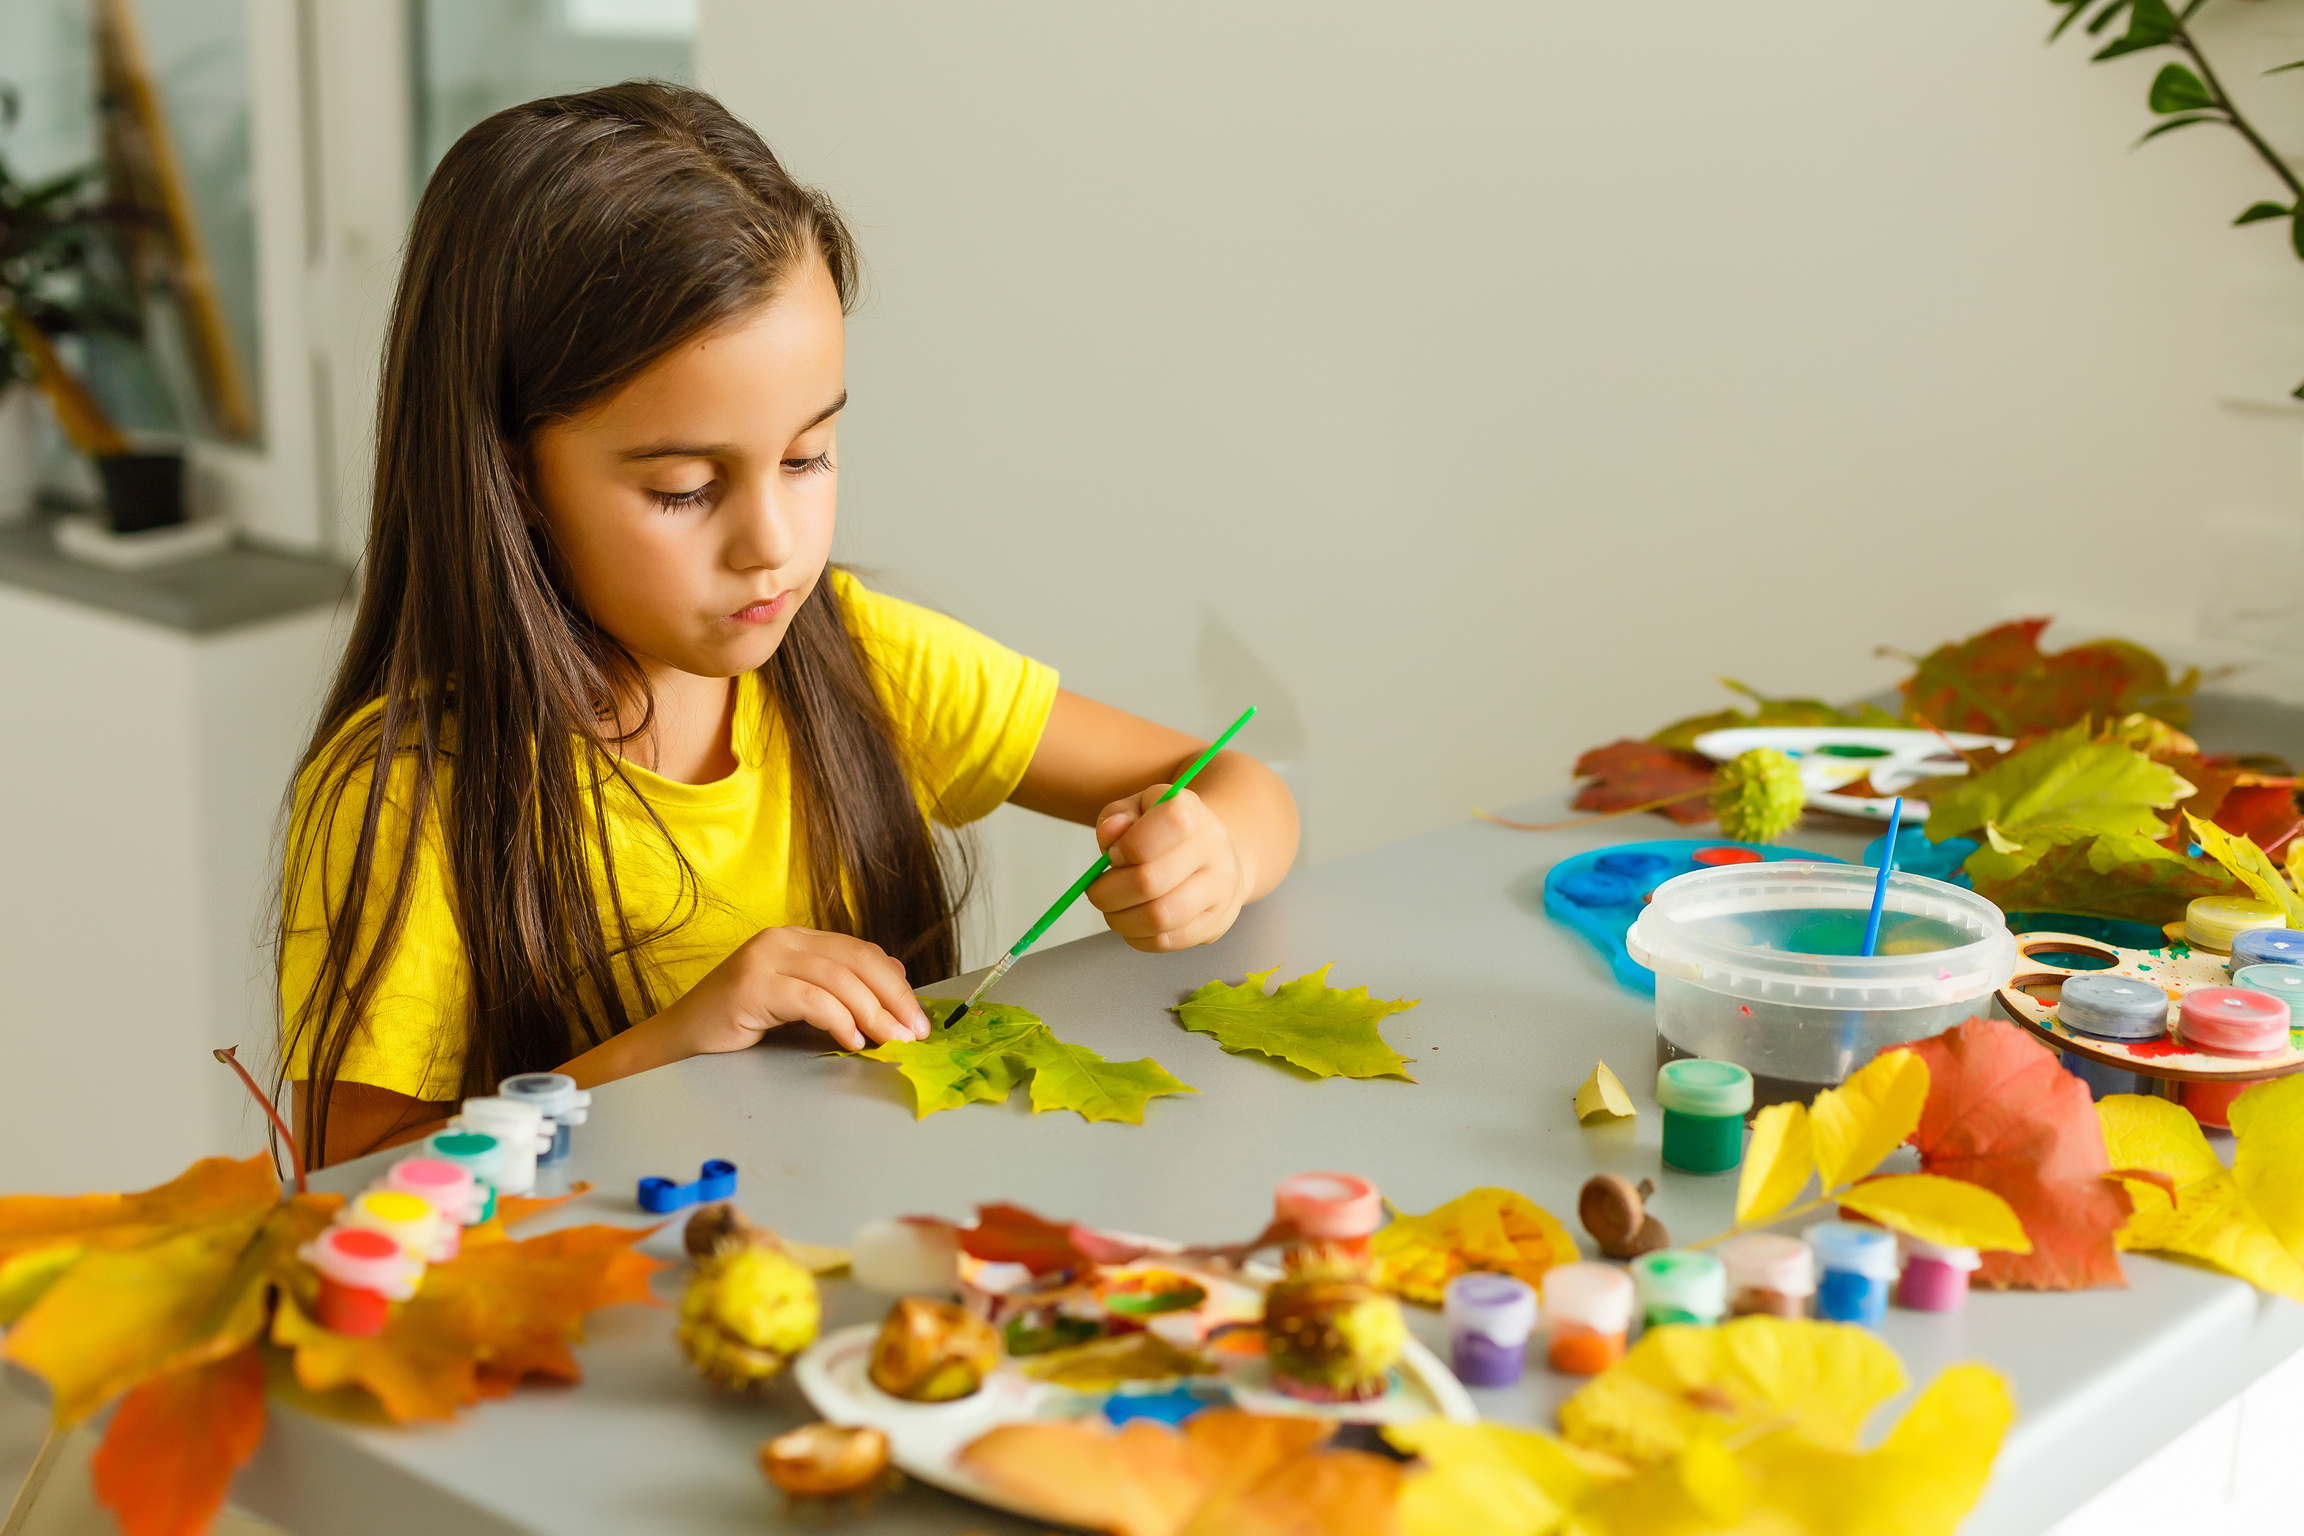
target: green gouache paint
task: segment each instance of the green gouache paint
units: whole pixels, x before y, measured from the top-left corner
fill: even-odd
[[[1739,1165],[1743,1151],[1744,1115],[1752,1108],[1753,1086],[1750,1071],[1735,1063],[1699,1058],[1687,1058],[1666,1063],[1659,1071],[1656,1097],[1663,1114],[1662,1159],[1667,1167],[1688,1173],[1711,1174],[1731,1171]]]

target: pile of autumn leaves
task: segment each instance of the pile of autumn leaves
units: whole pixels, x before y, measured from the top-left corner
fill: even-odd
[[[41,1377],[52,1390],[56,1426],[69,1429],[119,1399],[92,1466],[96,1491],[129,1536],[191,1536],[208,1528],[235,1471],[255,1453],[264,1433],[268,1391],[290,1390],[303,1407],[409,1421],[442,1420],[533,1375],[572,1382],[581,1376],[570,1346],[586,1313],[612,1303],[649,1300],[648,1276],[664,1266],[631,1250],[647,1229],[584,1225],[516,1241],[503,1228],[558,1201],[505,1200],[498,1218],[466,1231],[458,1258],[429,1267],[417,1296],[395,1307],[382,1333],[350,1339],[312,1323],[318,1277],[296,1254],[332,1222],[343,1196],[283,1193],[267,1157],[246,1160],[204,1159],[171,1183],[136,1194],[0,1197],[0,1355]]]
[[[1034,1423],[997,1428],[963,1452],[968,1469],[1045,1517],[1130,1536],[1301,1531],[1427,1536],[1457,1533],[1833,1532],[1892,1529],[1902,1536],[1949,1536],[1980,1494],[2015,1406],[2005,1382],[1986,1366],[1965,1363],[1940,1372],[1876,1447],[1858,1446],[1866,1416],[1909,1384],[1893,1351],[1865,1328],[1750,1316],[1716,1327],[1659,1328],[1562,1406],[1559,1433],[1428,1420],[1383,1431],[1411,1463],[1329,1445],[1329,1425],[1231,1412],[1196,1415],[1178,1432],[1138,1420],[1116,1431],[1086,1423]],[[1832,1205],[1934,1241],[1989,1248],[1978,1284],[2058,1291],[2124,1283],[2119,1250],[2152,1250],[2199,1261],[2304,1301],[2304,1076],[2251,1088],[2232,1108],[2238,1152],[2226,1170],[2187,1111],[2165,1100],[2116,1096],[2097,1105],[2049,1051],[2007,1022],[1979,1020],[1883,1056],[1811,1105],[1774,1105],[1758,1119],[1738,1192],[1739,1231]],[[1448,1280],[1471,1269],[1511,1272],[1531,1281],[1579,1253],[1563,1226],[1520,1194],[1487,1188],[1382,1228],[1372,1246],[1379,1280],[1406,1299],[1434,1305]],[[1919,1171],[1877,1171],[1900,1144],[1918,1151]]]

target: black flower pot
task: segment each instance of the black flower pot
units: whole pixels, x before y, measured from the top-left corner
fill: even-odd
[[[180,452],[150,452],[106,456],[96,460],[104,488],[108,528],[115,534],[126,534],[182,524],[187,518],[185,494],[185,456]]]

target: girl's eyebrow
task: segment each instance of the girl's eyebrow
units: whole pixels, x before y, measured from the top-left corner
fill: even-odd
[[[719,458],[736,456],[738,450],[732,445],[665,441],[625,451],[619,457],[626,462],[660,459]],[[844,390],[840,396],[809,419],[794,435],[798,436],[821,424],[844,409],[848,401],[848,394]]]

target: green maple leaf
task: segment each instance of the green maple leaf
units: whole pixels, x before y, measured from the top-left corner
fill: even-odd
[[[2145,838],[2103,833],[2093,838],[2062,845],[2005,879],[1976,877],[1976,891],[2007,911],[2068,912],[2162,924],[2181,918],[2190,901],[2197,896],[2242,894],[2242,886],[2211,860],[2187,858]]]
[[[1197,1092],[1148,1058],[1130,1062],[1107,1062],[1096,1051],[1060,1040],[1035,1014],[1007,1004],[979,1003],[957,1029],[945,1029],[942,1022],[960,1008],[960,999],[922,998],[934,1027],[926,1040],[887,1042],[859,1054],[895,1065],[914,1088],[917,1118],[972,1102],[999,1103],[1028,1078],[1035,1113],[1069,1108],[1089,1120],[1141,1124],[1146,1104],[1151,1097]]]
[[[1251,974],[1237,986],[1213,979],[1174,1009],[1186,1029],[1211,1035],[1227,1052],[1258,1052],[1322,1077],[1342,1076],[1360,1078],[1395,1076],[1414,1081],[1405,1059],[1386,1045],[1376,1025],[1382,1018],[1418,1006],[1415,999],[1388,1001],[1372,998],[1365,986],[1345,990],[1328,986],[1324,980],[1333,962],[1265,994],[1264,985],[1278,967]]]
[[[2054,851],[2100,837],[2155,841],[2168,831],[2157,813],[2194,793],[2194,786],[2173,770],[2122,744],[2092,739],[2089,722],[2084,720],[2011,754],[1933,799],[1926,833],[1934,842],[1961,835],[1980,835],[1985,844],[1963,866],[1978,883],[2007,883]]]

